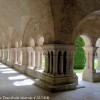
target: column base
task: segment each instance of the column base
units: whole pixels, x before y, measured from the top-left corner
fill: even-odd
[[[40,79],[36,79],[35,81],[35,85],[36,85],[50,92],[56,92],[69,90],[73,90],[77,88],[77,86],[78,80],[76,75],[68,76],[63,75],[61,76],[62,75],[56,76],[54,76],[43,73],[40,77]]]
[[[22,73],[26,73],[26,67],[27,66],[23,65],[14,64],[14,68]]]
[[[13,67],[14,64],[12,62],[6,61],[6,63],[9,67]]]
[[[6,59],[2,59],[2,61],[5,65],[7,60]]]
[[[86,81],[93,82],[95,81],[94,78],[96,72],[95,69],[92,69],[86,68],[83,73],[82,78],[82,79]]]
[[[48,91],[49,92],[53,92],[51,93],[56,92],[57,92],[69,90],[75,90],[77,87],[76,88],[77,84],[75,83],[62,85],[58,85],[54,86],[50,84],[46,83],[45,82],[38,79],[36,79],[34,84],[37,85],[37,86],[42,88]]]

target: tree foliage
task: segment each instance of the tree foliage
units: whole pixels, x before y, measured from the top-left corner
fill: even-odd
[[[83,39],[79,36],[78,36],[75,42],[75,45],[78,47],[84,47],[85,45],[85,43]]]
[[[81,47],[85,46],[85,44],[84,40],[80,37],[79,36],[76,40],[75,44],[77,47],[75,51],[74,58],[74,69],[83,69],[85,66],[86,61],[86,57],[84,49]]]

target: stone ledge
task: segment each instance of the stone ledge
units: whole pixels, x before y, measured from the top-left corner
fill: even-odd
[[[57,77],[59,76],[55,77],[57,76],[53,77],[44,73],[42,73],[39,79],[40,79],[40,80],[52,85],[59,85],[66,84],[77,83],[78,80],[76,75],[64,76]]]
[[[75,90],[77,85],[76,83],[69,84],[59,85],[55,85],[57,86],[49,84],[38,79],[35,79],[34,85],[35,84],[37,86],[42,88],[52,93],[55,92],[65,91],[70,90]]]

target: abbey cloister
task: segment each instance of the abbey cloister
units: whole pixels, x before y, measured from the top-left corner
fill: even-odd
[[[85,52],[86,56],[86,66],[82,74],[82,80],[91,84],[94,83],[95,85],[99,83],[100,81],[100,1],[98,0],[93,1],[91,0],[83,1],[85,0],[28,0],[0,0],[0,62],[5,65],[18,71],[23,74],[29,76],[34,79],[34,84],[35,86],[52,93],[53,92],[59,92],[71,90],[83,89],[79,82],[78,81],[78,77],[76,73],[74,71],[74,61],[73,61],[75,50],[77,47],[75,43],[76,38],[79,36],[84,40],[85,44],[83,48]],[[94,60],[96,55],[97,55],[98,61],[98,66],[95,70],[94,65]],[[67,100],[71,100],[73,99],[69,99]],[[80,100],[82,99],[78,99],[76,100]],[[85,84],[82,85],[85,86]],[[97,99],[92,99],[95,100]]]

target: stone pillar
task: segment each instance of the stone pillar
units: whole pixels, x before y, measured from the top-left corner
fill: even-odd
[[[83,80],[90,81],[90,82],[94,82],[96,80],[94,78],[96,71],[94,68],[94,61],[95,55],[97,48],[95,47],[84,47],[84,49],[86,53],[86,68],[84,69],[83,76]]]
[[[9,54],[10,58],[10,62],[9,64],[12,68],[14,66],[15,62],[15,48],[10,48],[10,56]]]
[[[18,64],[18,48],[14,48],[15,52],[15,64]]]
[[[31,52],[28,52],[28,67],[31,67]]]
[[[33,50],[31,54],[31,63],[32,67],[35,67],[35,51]]]
[[[36,70],[41,68],[42,60],[42,56],[43,50],[40,46],[36,46],[35,48],[34,46],[35,56],[35,70]]]
[[[39,80],[35,80],[35,83],[36,85],[41,87],[51,92],[61,91],[66,90],[72,89],[76,89],[76,84],[77,86],[78,81],[77,77],[73,71],[73,54],[75,47],[73,46],[61,45],[54,44],[50,45],[47,45],[43,46],[44,53],[45,57],[45,67],[44,71],[40,77],[40,79]],[[66,55],[64,55],[65,53],[66,51]]]
[[[21,65],[22,65],[22,52],[20,47],[18,50],[18,64]]]
[[[10,59],[10,51],[11,50],[7,49],[7,61],[11,60]]]
[[[30,47],[27,47],[28,53],[28,67],[35,67],[35,55],[34,48]]]
[[[26,47],[23,47],[21,48],[22,52],[22,65],[24,66],[28,66],[28,51]]]
[[[3,54],[2,61],[5,65],[6,64],[7,58],[7,49],[3,49]]]
[[[66,51],[66,57],[67,61],[66,68],[66,75],[71,74],[69,75],[74,74],[74,59],[73,61],[74,57],[75,47],[73,46],[69,46]]]

